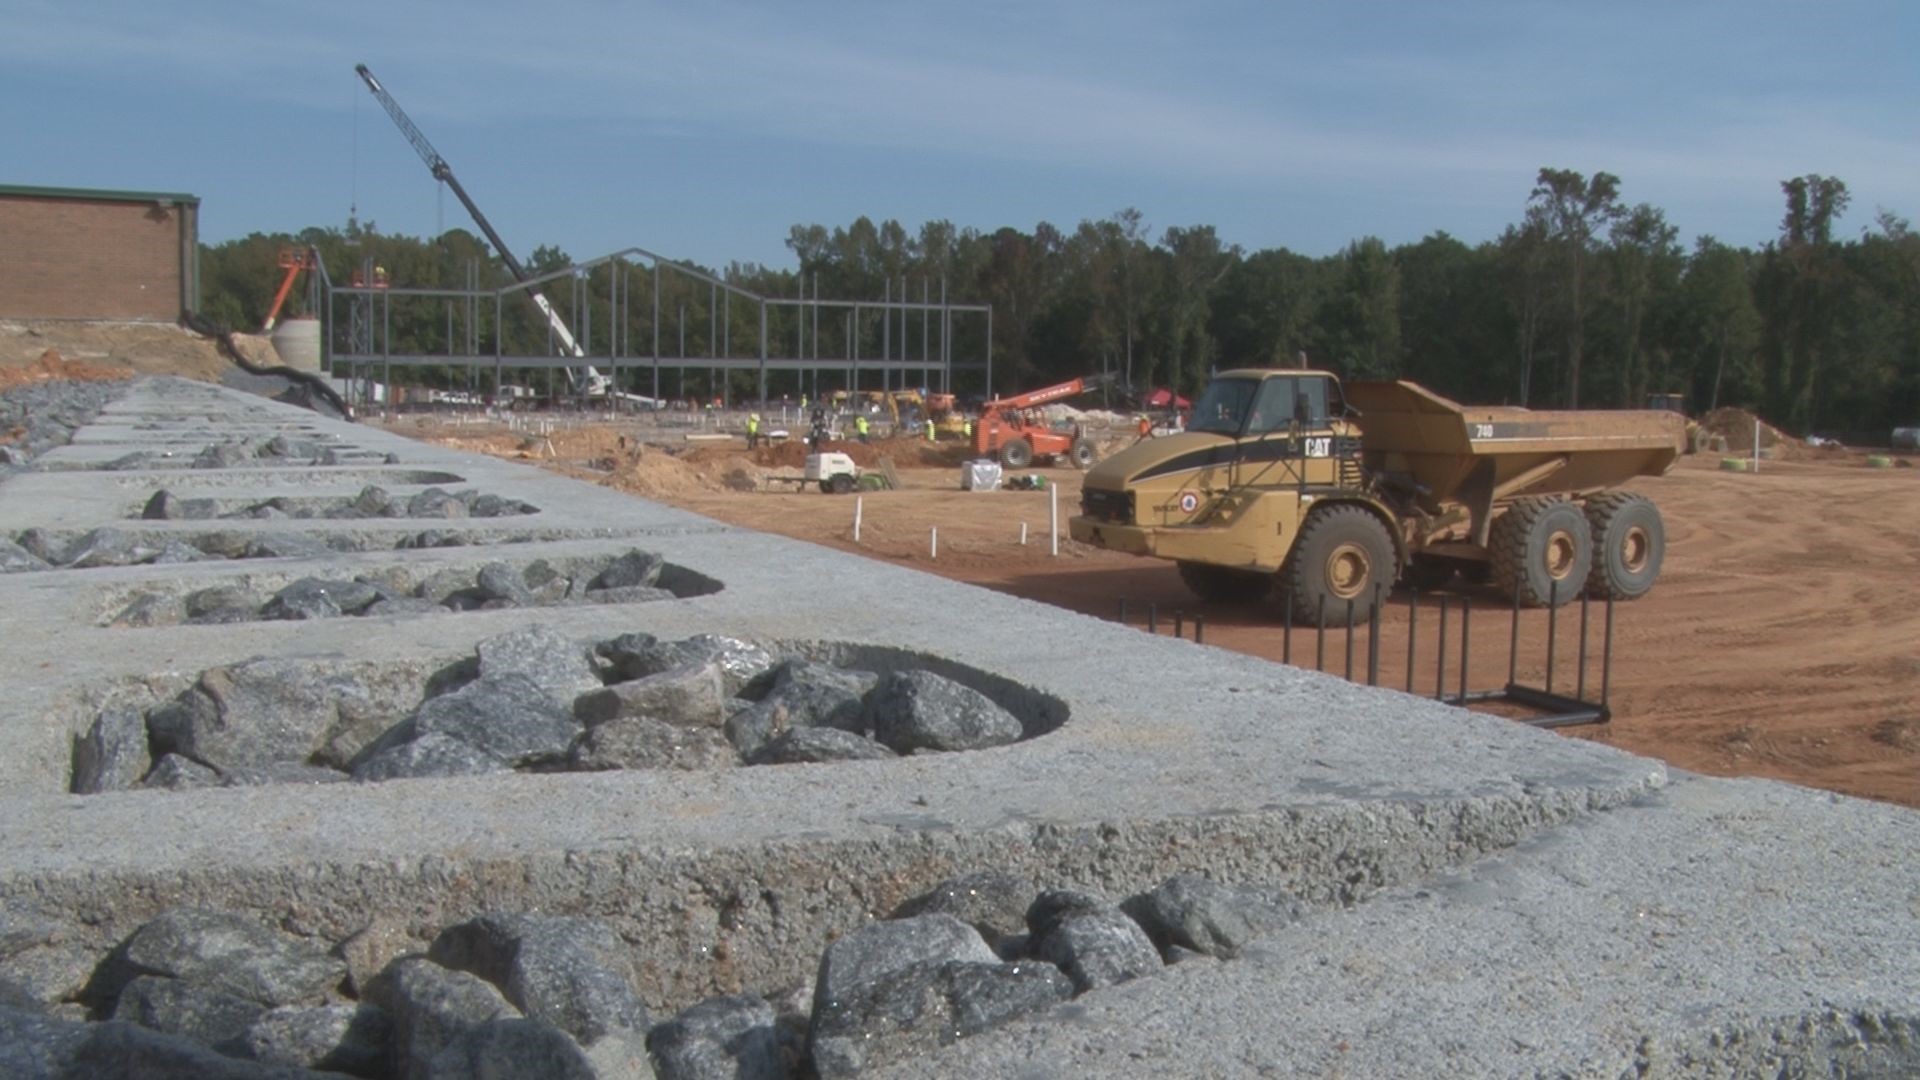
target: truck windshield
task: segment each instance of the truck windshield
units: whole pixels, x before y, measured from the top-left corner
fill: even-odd
[[[1187,430],[1237,436],[1241,433],[1248,411],[1259,385],[1257,380],[1236,378],[1232,379],[1216,379],[1210,383],[1194,407]]]

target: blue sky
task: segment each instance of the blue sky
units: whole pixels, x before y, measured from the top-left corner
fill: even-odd
[[[582,259],[633,244],[716,266],[734,260],[792,266],[784,241],[791,224],[898,218],[911,230],[936,217],[974,228],[1063,226],[1137,206],[1151,227],[1213,223],[1229,243],[1326,255],[1367,234],[1397,245],[1439,230],[1478,243],[1517,219],[1540,166],[1615,172],[1627,203],[1652,202],[1683,232],[1754,246],[1777,234],[1783,178],[1814,172],[1843,178],[1854,198],[1841,230],[1856,234],[1880,208],[1920,218],[1920,4],[1905,2],[1365,2],[1309,4],[1236,0],[886,3],[332,3],[0,0],[0,183],[184,191],[202,196],[204,241],[345,222],[351,205],[383,231],[419,235],[469,225],[352,71],[366,62],[434,144],[519,256],[546,242]]]

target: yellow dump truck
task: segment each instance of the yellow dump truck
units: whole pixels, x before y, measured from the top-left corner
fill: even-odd
[[[1080,514],[1070,520],[1072,538],[1098,547],[1173,560],[1190,589],[1209,601],[1260,600],[1281,588],[1306,619],[1324,603],[1329,617],[1343,617],[1349,600],[1362,616],[1398,581],[1435,588],[1457,574],[1491,581],[1529,607],[1568,601],[1582,592],[1631,600],[1652,588],[1664,556],[1664,530],[1658,510],[1647,498],[1614,489],[1635,476],[1657,476],[1671,469],[1684,450],[1684,418],[1667,411],[1536,411],[1520,408],[1463,406],[1407,381],[1342,383],[1324,371],[1255,369],[1220,373],[1196,403],[1186,432],[1140,442],[1094,467],[1085,477]]]

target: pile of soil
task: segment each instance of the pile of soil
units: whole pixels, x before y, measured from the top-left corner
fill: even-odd
[[[8,389],[48,381],[98,382],[123,380],[132,377],[132,372],[127,369],[67,360],[56,349],[46,348],[35,361],[20,366],[0,367],[0,389]]]
[[[693,454],[678,456],[649,447],[617,465],[612,474],[599,480],[601,484],[632,494],[664,500],[708,493],[731,491],[749,492],[763,490],[769,470],[739,452],[721,456],[702,454],[696,461]]]
[[[1754,435],[1757,416],[1748,410],[1735,407],[1722,407],[1706,414],[1698,423],[1702,429],[1725,439],[1729,452],[1751,452],[1754,447]],[[1776,457],[1784,458],[1811,449],[1803,442],[1760,420],[1758,425],[1761,450],[1774,450]]]
[[[234,367],[220,352],[215,342],[174,324],[143,322],[83,322],[52,320],[0,321],[0,370],[31,365],[50,347],[63,356],[95,367],[139,374],[175,375],[216,383]]]

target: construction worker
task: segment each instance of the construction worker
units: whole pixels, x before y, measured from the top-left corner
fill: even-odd
[[[935,442],[936,437],[935,426],[930,417],[926,417],[924,423],[926,439],[930,444]]]
[[[756,448],[759,438],[760,416],[756,413],[749,413],[746,426],[747,436],[747,446],[749,450]]]
[[[867,416],[864,413],[857,415],[855,424],[857,437],[860,442],[864,444],[869,443],[869,422]]]
[[[1138,431],[1138,440],[1144,440],[1152,436],[1152,423],[1150,417],[1145,414],[1140,414],[1137,421]]]
[[[970,417],[963,421],[964,436],[970,443],[974,434],[973,422]]]

